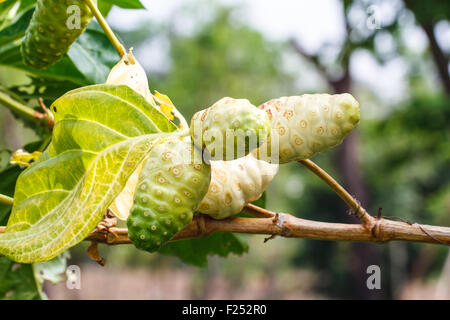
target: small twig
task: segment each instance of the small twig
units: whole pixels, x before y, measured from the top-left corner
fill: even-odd
[[[269,218],[274,216],[274,213],[270,212],[270,211],[263,208],[257,206],[253,204],[249,203],[243,208],[243,212],[244,212],[251,215],[255,217],[262,218]]]
[[[35,110],[31,108],[12,98],[12,97],[5,93],[0,91],[0,104],[11,110],[21,116],[28,119],[33,120],[38,120],[38,121],[42,120],[46,118],[46,115]]]
[[[275,235],[271,235],[268,237],[264,238],[264,243],[268,242],[268,241],[273,239],[277,236]]]
[[[38,100],[40,107],[43,109],[47,124],[47,126],[49,130],[53,129],[54,125],[54,117],[46,106],[42,98],[40,97],[39,96]]]
[[[2,194],[0,194],[0,203],[6,205],[12,206],[13,204],[13,198],[10,197]]]
[[[354,198],[335,180],[316,164],[310,160],[300,160],[299,163],[300,163],[315,174],[327,184],[339,197],[345,201],[345,202],[353,211],[361,221],[363,225],[366,229],[371,230],[375,226],[376,220],[362,207],[358,201]]]
[[[105,34],[116,50],[121,58],[125,55],[126,52],[124,47],[120,42],[100,12],[97,7],[93,2],[92,0],[85,0],[86,3],[89,7],[91,11],[96,18],[97,21],[105,33]]]

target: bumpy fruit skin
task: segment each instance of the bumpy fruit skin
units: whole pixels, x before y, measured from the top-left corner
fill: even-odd
[[[200,201],[207,192],[210,181],[210,166],[202,162],[201,152],[193,145],[190,137],[174,137],[166,140],[153,148],[141,171],[132,209],[127,221],[129,237],[137,248],[151,252],[157,251],[180,230],[191,221]]]
[[[39,69],[47,68],[57,62],[69,49],[71,45],[82,33],[92,19],[92,15],[90,10],[84,0],[38,0],[36,4],[36,8],[23,40],[21,47],[22,56],[25,64],[34,68]],[[72,11],[67,12],[68,7],[73,5],[77,6],[80,10],[80,28],[69,29],[66,23],[73,13]]]
[[[308,94],[297,96],[283,97],[271,100],[258,107],[266,113],[270,119],[272,130],[271,136],[263,146],[253,152],[260,159],[264,159],[271,162],[285,163],[309,158],[318,153],[323,152],[341,143],[346,136],[356,127],[360,119],[360,111],[359,104],[352,95],[347,93],[334,95],[324,94]],[[279,151],[279,157],[274,157],[273,149]]]
[[[256,148],[264,142],[270,132],[270,123],[265,113],[254,106],[247,99],[236,99],[225,97],[220,100],[210,107],[195,114],[191,121],[190,129],[195,144],[204,148],[209,152],[213,160],[233,160],[246,155],[252,150]]]
[[[260,198],[267,186],[275,176],[278,170],[278,164],[271,164],[265,161],[257,159],[250,154],[246,156],[232,161],[211,161],[211,182],[207,193],[200,203],[198,211],[208,215],[215,219],[222,219],[230,217],[242,211],[245,205]]]

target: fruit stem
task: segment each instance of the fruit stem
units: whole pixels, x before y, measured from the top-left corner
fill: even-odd
[[[0,194],[0,204],[3,204],[11,206],[13,205],[13,198],[10,197],[2,194]]]
[[[124,47],[120,42],[100,12],[97,7],[93,2],[92,0],[85,0],[86,3],[95,17],[97,21],[105,33],[105,34],[116,50],[121,58],[125,55],[126,52]]]
[[[374,226],[376,222],[374,218],[364,209],[358,201],[354,198],[335,180],[327,173],[312,161],[308,159],[304,160],[301,160],[298,162],[318,176],[321,179],[349,206],[358,217],[366,228],[370,229]]]

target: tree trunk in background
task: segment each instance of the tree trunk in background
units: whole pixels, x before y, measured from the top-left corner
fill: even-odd
[[[424,31],[428,39],[429,45],[433,59],[436,65],[441,82],[444,89],[448,96],[450,94],[450,82],[449,65],[448,57],[444,53],[438,43],[434,33],[435,23],[430,17],[421,19],[420,10],[420,6],[418,7],[415,2],[406,0],[404,3],[409,10],[415,15],[417,21],[420,25]]]
[[[351,297],[358,299],[376,299],[389,297],[389,293],[385,290],[368,290],[366,282],[369,275],[366,273],[367,267],[374,264],[381,267],[382,261],[381,252],[380,248],[373,244],[359,243],[353,243],[351,246],[351,251],[349,259],[349,265],[352,279],[351,284]],[[355,129],[343,142],[338,148],[338,155],[337,164],[341,177],[341,181],[345,188],[361,202],[361,205],[368,209],[370,207],[368,191],[362,177],[358,160],[359,132]],[[341,64],[344,70],[343,75],[335,79],[331,78],[327,72],[326,67],[320,63],[318,57],[306,53],[297,41],[291,39],[291,44],[294,50],[301,56],[307,59],[314,64],[317,69],[325,78],[335,93],[351,93],[352,81],[349,68],[349,63],[352,51],[345,52],[342,58]],[[360,223],[356,217],[347,214],[348,207],[342,201],[341,213],[343,222],[350,223]],[[382,276],[388,277],[387,269],[384,275],[382,270]]]
[[[368,275],[366,271],[368,266],[373,265],[377,265],[381,267],[382,261],[380,248],[373,244],[363,243],[352,243],[350,257],[349,256],[352,280],[351,287],[353,294],[353,298],[364,299],[380,299],[389,297],[386,290],[369,290],[366,283]],[[366,208],[370,207],[369,195],[361,173],[360,166],[358,159],[358,149],[360,138],[358,130],[354,130],[343,142],[338,151],[338,167],[342,177],[341,181],[344,186],[356,199],[360,201],[362,206]],[[351,92],[351,77],[348,69],[340,79],[329,81],[335,93],[342,93]],[[347,206],[342,204],[343,221],[347,223],[357,223],[360,221],[353,215],[347,214]],[[382,277],[388,275],[382,272]]]

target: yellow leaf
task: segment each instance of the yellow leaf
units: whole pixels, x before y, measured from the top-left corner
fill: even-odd
[[[160,105],[160,109],[170,120],[174,120],[174,116],[172,112],[174,105],[168,96],[161,93],[155,90],[155,94],[153,95],[155,99]]]
[[[30,166],[31,162],[37,160],[41,154],[41,152],[37,151],[35,151],[31,154],[21,149],[19,149],[13,153],[11,157],[10,162],[12,164],[17,164],[23,166]]]
[[[174,105],[168,96],[159,92],[156,89],[155,92],[154,96],[163,104],[165,104],[169,106],[174,107]]]

